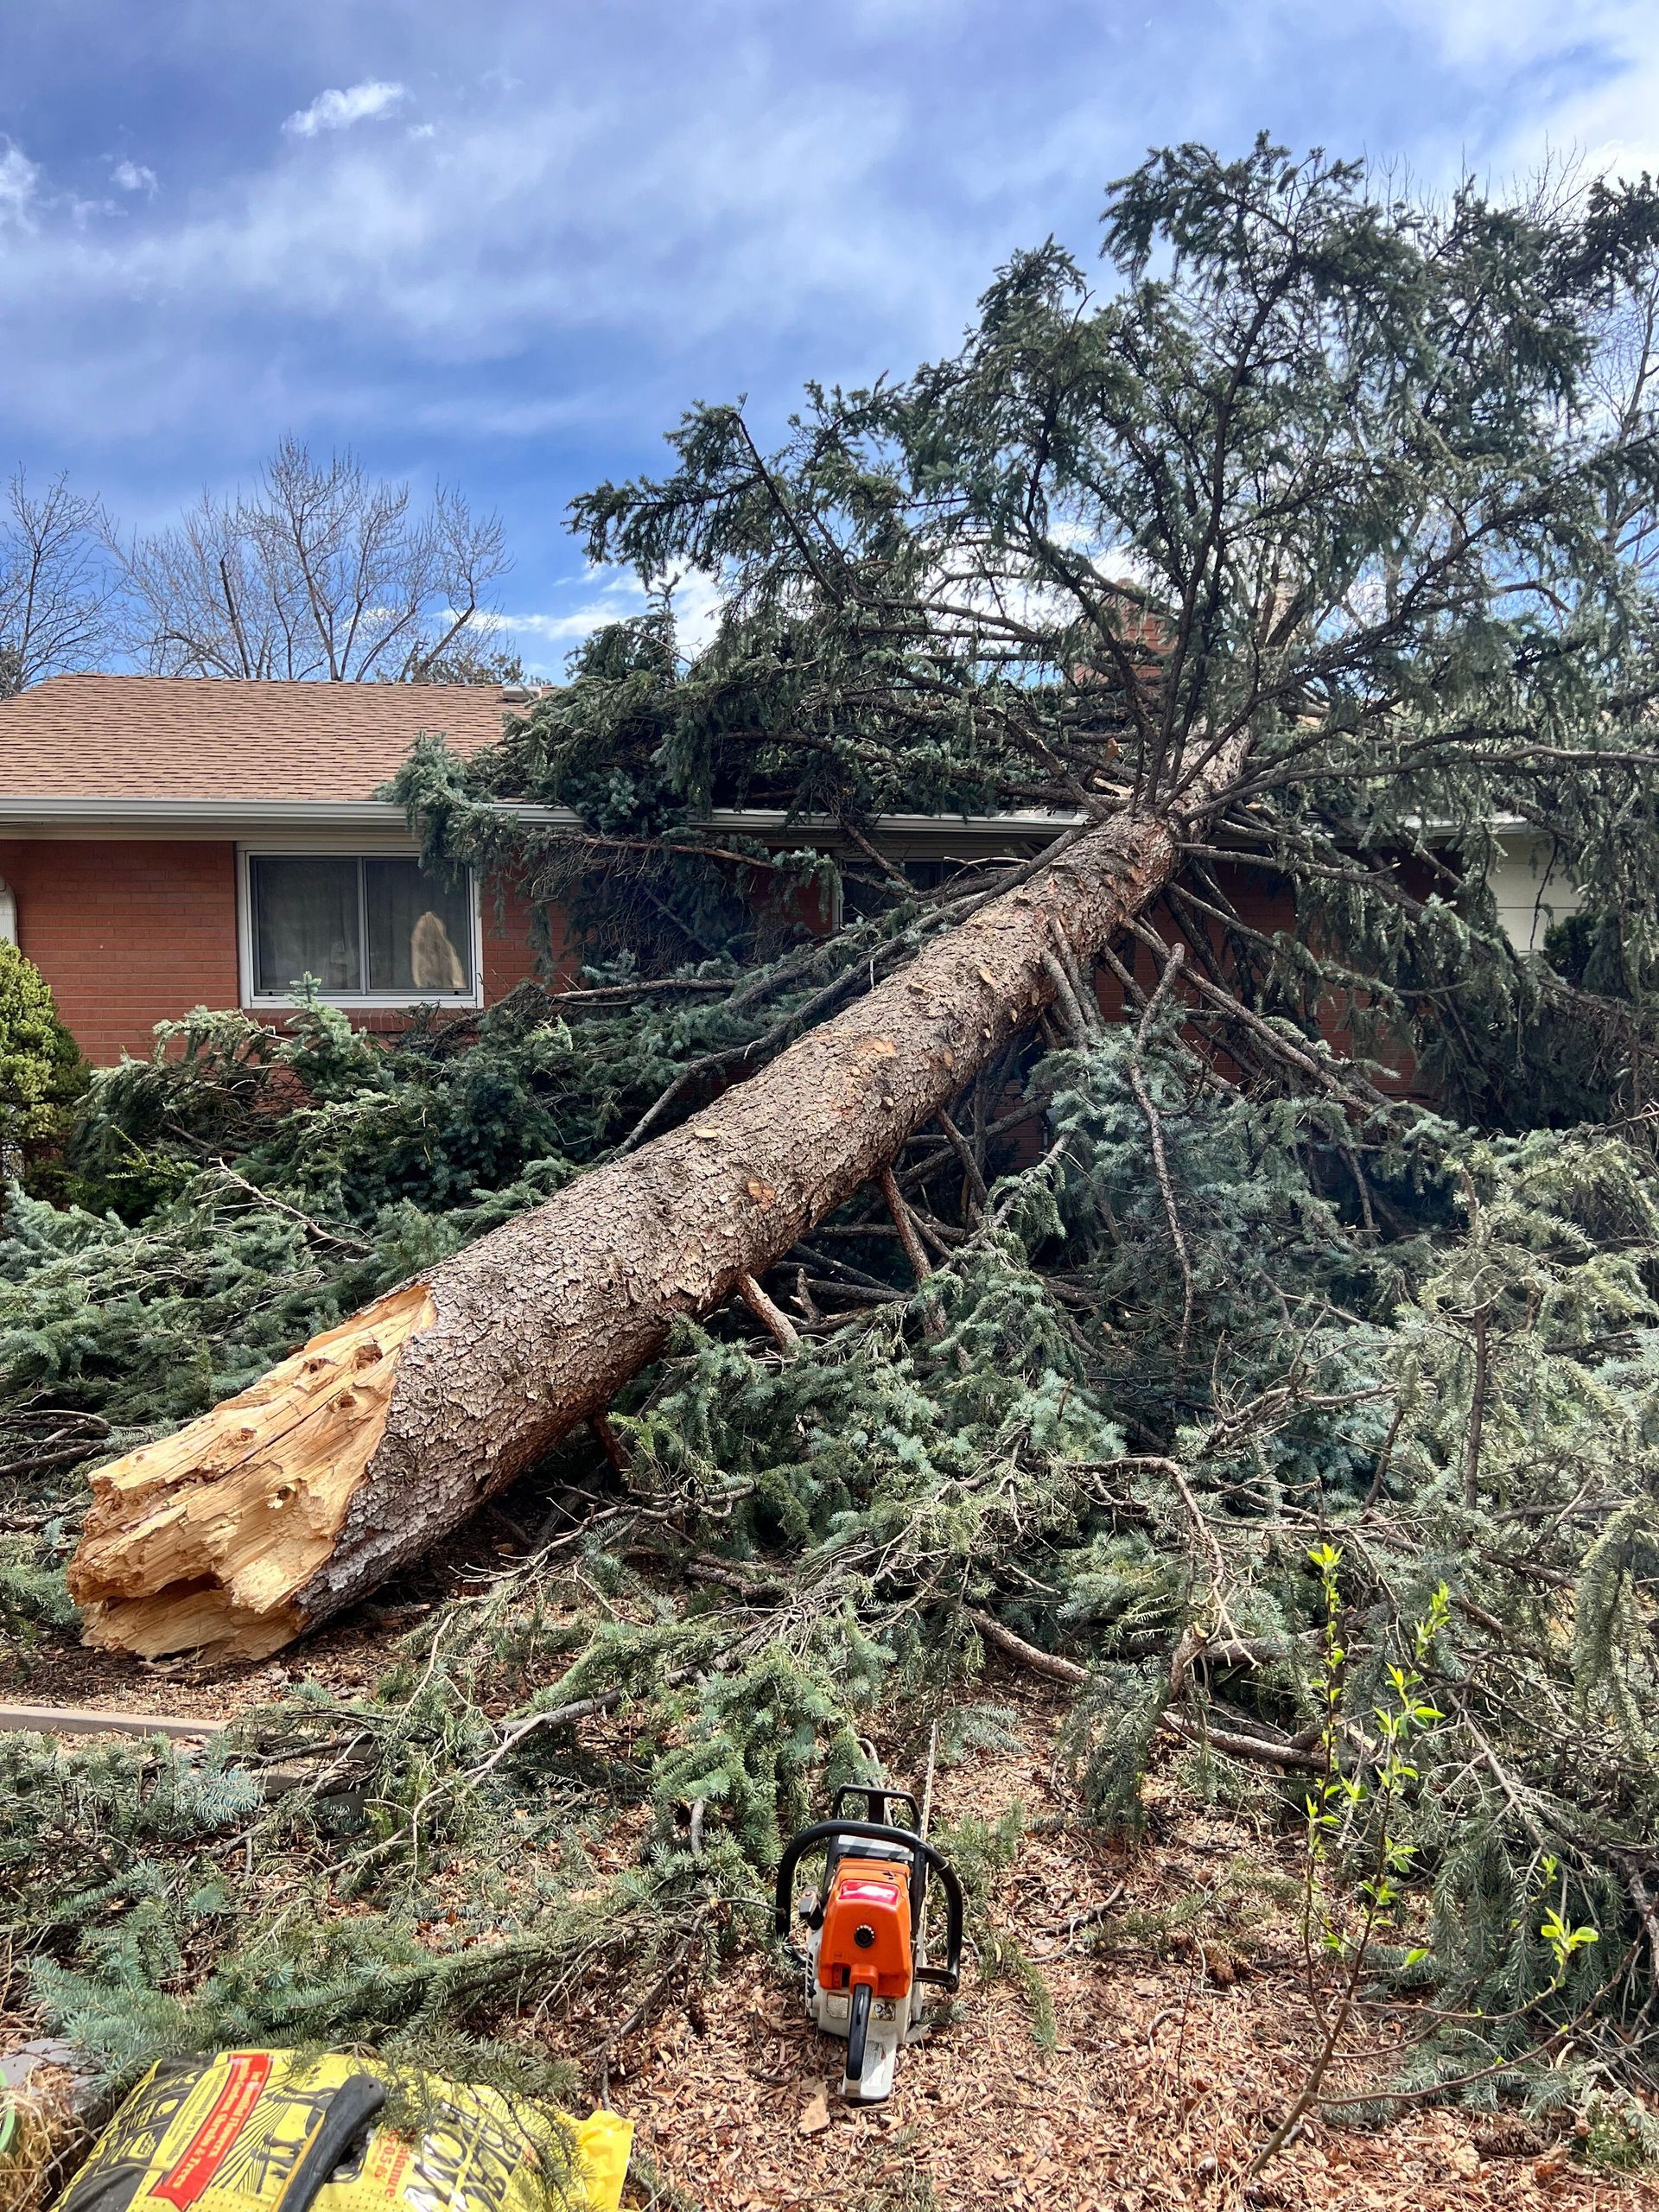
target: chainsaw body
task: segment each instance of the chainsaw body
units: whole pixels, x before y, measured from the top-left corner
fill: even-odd
[[[777,1932],[787,1940],[793,1926],[805,1936],[804,1949],[790,1945],[790,1955],[803,1970],[806,2008],[817,2028],[847,2043],[842,2093],[851,2102],[878,2103],[890,2095],[898,2054],[924,2030],[923,2012],[928,1986],[955,1991],[958,1985],[963,1933],[963,1897],[956,1876],[940,1853],[918,1834],[915,1801],[908,1793],[859,1786],[839,1790],[833,1817],[804,1830],[791,1841],[779,1864],[775,1901]],[[924,1916],[929,1877],[939,1879],[947,1906],[947,1958],[940,1967],[926,1964]],[[795,1876],[802,1860],[821,1852],[824,1863],[818,1888],[795,1902]],[[862,1819],[849,1810],[849,1803],[862,1807]],[[890,1816],[906,1812],[906,1825]]]

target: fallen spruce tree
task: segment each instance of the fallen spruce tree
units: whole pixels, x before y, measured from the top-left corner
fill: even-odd
[[[784,775],[791,808],[827,804],[851,837],[884,801],[952,784],[1074,807],[1096,826],[1025,887],[989,901],[714,1104],[338,1328],[196,1426],[105,1470],[70,1583],[95,1639],[151,1655],[208,1645],[266,1651],[353,1601],[463,1520],[659,1352],[676,1314],[708,1313],[737,1288],[765,1312],[760,1275],[874,1175],[1058,995],[1075,1023],[1098,954],[1134,925],[1185,855],[1205,855],[1232,825],[1298,881],[1319,869],[1363,899],[1377,865],[1351,852],[1356,809],[1372,855],[1408,803],[1460,825],[1473,835],[1577,768],[1617,809],[1641,760],[1605,744],[1590,650],[1645,681],[1634,566],[1587,492],[1639,497],[1654,457],[1621,419],[1587,442],[1571,416],[1581,307],[1644,264],[1653,215],[1644,197],[1592,197],[1570,271],[1541,265],[1536,360],[1494,344],[1458,361],[1462,292],[1498,234],[1471,202],[1429,252],[1330,175],[1284,175],[1262,154],[1237,175],[1281,196],[1294,220],[1278,241],[1260,224],[1247,257],[1205,227],[1215,172],[1171,162],[1126,191],[1113,236],[1132,270],[1160,221],[1192,274],[1179,307],[1145,281],[1068,340],[1069,264],[1040,255],[998,284],[969,354],[903,392],[823,399],[789,461],[763,462],[741,416],[708,411],[679,435],[683,468],[671,482],[594,493],[583,510],[594,555],[631,559],[650,582],[688,557],[723,573],[733,597],[721,644],[682,680],[645,664],[540,710],[497,779],[578,804],[602,775],[606,808],[690,806]],[[428,758],[406,787],[436,854],[524,868],[532,855],[471,843]],[[1147,586],[1112,583],[1072,543],[1073,524],[1172,570]],[[1570,563],[1592,556],[1604,587],[1572,611],[1578,635],[1539,613]],[[1516,748],[1519,729],[1590,717],[1593,742]],[[1180,917],[1192,943],[1241,923],[1203,899]],[[1436,925],[1384,872],[1395,931]],[[1327,304],[1322,290],[1336,253],[1349,252],[1355,290]],[[1422,315],[1446,317],[1443,351],[1412,359]],[[1310,823],[1309,795],[1331,780],[1337,820]],[[1302,375],[1275,390],[1273,364],[1294,343]],[[1363,270],[1348,224],[1389,251]],[[1293,830],[1341,861],[1283,850]]]
[[[755,1281],[824,1217],[889,1167],[899,1147],[1000,1054],[1077,968],[1131,923],[1171,874],[1176,834],[1155,816],[1102,824],[1021,887],[991,898],[847,1011],[815,1027],[770,1065],[672,1132],[585,1174],[544,1205],[516,1218],[302,1348],[257,1383],[174,1435],[105,1467],[69,1579],[92,1641],[151,1656],[194,1648],[260,1656],[360,1598],[474,1513],[661,1352],[677,1315],[707,1313],[739,1287],[789,1344],[795,1332]],[[893,1218],[920,1246],[896,1192]],[[1201,823],[1206,785],[1199,785],[1188,819]]]
[[[487,1595],[440,1604],[372,1700],[301,1694],[246,1724],[243,1754],[312,1763],[378,1809],[337,1867],[317,1872],[327,1800],[256,1816],[231,1775],[163,1803],[117,1762],[96,1805],[56,1764],[26,1764],[4,1867],[54,2010],[99,2048],[496,2024],[527,1994],[556,2010],[605,1975],[645,2010],[721,1946],[817,1777],[851,1774],[871,1714],[903,1751],[938,1718],[949,1758],[1000,1725],[961,1688],[987,1647],[1076,1691],[1070,1768],[1088,1809],[1133,1822],[1154,1743],[1184,1745],[1205,1788],[1352,1786],[1323,1864],[1391,1901],[1333,1950],[1364,2007],[1415,2006],[1402,2087],[1585,2099],[1649,2071],[1659,1891],[1652,1411],[1659,1237],[1650,1130],[1655,638],[1647,560],[1658,465],[1637,330],[1652,289],[1655,207],[1645,190],[1422,209],[1374,196],[1357,172],[1261,149],[1236,165],[1184,149],[1118,187],[1107,220],[1121,288],[1100,302],[1052,248],[1003,273],[959,356],[873,393],[816,393],[783,451],[766,457],[734,410],[689,418],[672,476],[582,502],[591,550],[659,581],[696,562],[727,590],[719,634],[687,660],[665,610],[605,633],[481,760],[423,747],[400,785],[434,862],[508,873],[572,914],[588,964],[573,983],[386,1046],[311,1006],[281,1039],[233,1015],[184,1024],[169,1056],[100,1078],[77,1143],[85,1207],[15,1199],[0,1259],[22,1552],[0,1596],[49,1633],[69,1542],[105,1628],[137,1642],[317,1618],[506,1476],[524,1564]],[[362,1346],[365,1309],[385,1353],[316,1416],[317,1557],[283,1557],[285,1501],[241,1452],[308,1338]],[[1067,846],[918,887],[884,817],[1048,810]],[[255,1901],[198,1912],[227,1821],[317,1885],[315,1929],[268,1975]],[[1541,956],[1510,944],[1486,879],[1511,824],[1544,842],[1585,903]],[[239,1480],[265,1526],[203,1611],[177,1586],[182,1522],[222,1528]],[[611,1802],[651,1801],[647,1860],[593,1904],[594,1759]],[[531,1835],[529,1889],[476,1877],[464,1952],[431,1935],[432,1868],[505,1865]],[[1412,1783],[1382,1785],[1393,1669],[1414,1684]],[[92,1517],[78,1467],[135,1446],[160,1478],[110,1473]],[[515,799],[575,808],[581,835],[526,832]],[[575,1432],[533,1464],[558,1427],[608,1404],[607,1452]],[[571,1741],[599,1713],[632,1716],[626,1750]],[[726,1210],[685,1204],[705,1148]],[[819,826],[759,840],[741,809]],[[438,1409],[423,1482],[418,1408]],[[618,1294],[638,1261],[656,1302]]]

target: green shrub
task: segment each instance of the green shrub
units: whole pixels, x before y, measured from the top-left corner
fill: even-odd
[[[75,1042],[59,1015],[51,989],[39,970],[14,945],[0,941],[0,1155],[10,1173],[49,1167],[62,1150],[76,1102],[87,1087],[90,1072]]]

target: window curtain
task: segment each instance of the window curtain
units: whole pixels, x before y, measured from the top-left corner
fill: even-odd
[[[364,862],[371,993],[416,996],[459,995],[471,990],[473,929],[470,896],[465,886],[452,887],[410,860],[370,859]]]
[[[260,855],[250,859],[256,992],[262,996],[285,996],[296,991],[307,975],[315,977],[326,994],[360,993],[364,988],[357,860],[317,856]]]
[[[248,859],[255,995],[283,999],[296,991],[306,975],[315,977],[326,996],[371,996],[400,1000],[470,995],[474,988],[474,919],[470,880],[454,885],[423,870],[414,859],[256,855]]]

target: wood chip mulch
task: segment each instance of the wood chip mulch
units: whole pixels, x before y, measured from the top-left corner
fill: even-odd
[[[811,2031],[793,1983],[771,1960],[749,1956],[707,1988],[674,1992],[665,2012],[609,2055],[609,2101],[635,2120],[641,2173],[654,2171],[663,2187],[632,2189],[634,2205],[695,2204],[715,2212],[1151,2212],[1182,2206],[1225,2212],[1249,2204],[1304,2212],[1440,2212],[1442,2208],[1659,2212],[1659,2185],[1650,2179],[1586,2170],[1569,2124],[1531,2125],[1513,2113],[1408,2107],[1381,2129],[1318,2119],[1247,2192],[1243,2178],[1252,2153],[1300,2086],[1315,2040],[1296,1958],[1296,1841],[1267,1821],[1192,1806],[1167,1773],[1154,1782],[1159,1840],[1128,1850],[1084,1825],[1053,1768],[1053,1735],[1063,1701],[1010,1676],[995,1688],[1021,1714],[1021,1746],[939,1774],[937,1815],[996,1817],[1017,1803],[1028,1821],[1014,1862],[999,1879],[997,1912],[1040,1969],[1055,2008],[1055,2047],[1039,2049],[1026,1996],[1009,1979],[988,1983],[970,1966],[952,2019],[900,2056],[896,2092],[886,2108],[851,2110],[837,2100],[839,2048]],[[384,1665],[388,1624],[357,1617],[271,1664],[235,1669],[143,1669],[110,1656],[63,1648],[10,1673],[10,1686],[43,1701],[228,1718],[303,1674],[346,1695],[369,1687]],[[1387,2086],[1387,2030],[1363,2029],[1371,2040],[1326,2085],[1335,2094]],[[587,2020],[565,2050],[560,2021],[538,2018],[522,2028],[563,2054],[593,2050]]]
[[[885,2109],[852,2109],[838,2101],[839,2050],[807,2023],[792,1981],[768,1961],[747,1965],[663,2018],[627,2051],[628,2074],[611,2073],[610,2101],[635,2120],[638,2140],[664,2180],[711,2212],[1107,2212],[1258,2205],[1299,2212],[1439,2212],[1443,2208],[1659,2212],[1659,2186],[1586,2171],[1572,2133],[1530,2125],[1513,2113],[1412,2107],[1382,2130],[1315,2120],[1246,2194],[1243,2170],[1303,2081],[1315,2037],[1299,1982],[1295,1910],[1287,1899],[1297,1872],[1295,1845],[1249,1821],[1170,1801],[1167,1842],[1126,1854],[1069,1820],[1044,1824],[1065,1802],[1048,1777],[1056,1708],[1040,1697],[1020,1697],[1029,1746],[939,1777],[938,1812],[994,1817],[1019,1802],[1033,1821],[998,1891],[998,1916],[1018,1932],[1052,1995],[1058,2034],[1052,2052],[1037,2048],[1026,1997],[1007,1979],[988,1985],[969,1969],[953,2021],[900,2056],[895,2094]],[[1387,2061],[1346,2067],[1333,2092],[1378,2088],[1389,2080]],[[1171,1933],[1137,1939],[1148,1922]]]

